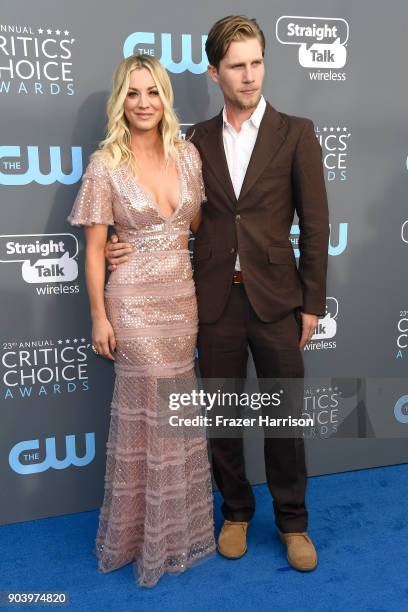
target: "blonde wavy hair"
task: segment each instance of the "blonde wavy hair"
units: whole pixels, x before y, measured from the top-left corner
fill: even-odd
[[[131,135],[129,124],[124,112],[124,103],[128,92],[130,77],[130,72],[144,68],[149,70],[156,85],[164,108],[163,116],[159,124],[159,129],[163,143],[164,155],[167,162],[176,155],[176,148],[181,141],[179,137],[180,125],[173,106],[174,96],[170,79],[167,72],[158,59],[148,55],[132,55],[124,60],[117,66],[113,79],[112,91],[107,103],[107,119],[106,138],[99,143],[99,148],[91,157],[102,157],[109,168],[114,169],[123,162],[127,164],[132,174],[137,175],[137,168],[134,156],[130,147]]]

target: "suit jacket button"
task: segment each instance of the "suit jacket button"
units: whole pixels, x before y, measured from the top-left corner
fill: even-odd
[[[230,251],[231,254],[235,253],[235,248],[231,248]]]

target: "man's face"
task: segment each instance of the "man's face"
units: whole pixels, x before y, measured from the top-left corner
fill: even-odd
[[[226,54],[219,64],[218,71],[213,65],[208,67],[209,74],[213,81],[219,85],[224,95],[225,100],[230,105],[241,110],[249,110],[256,107],[262,94],[262,87],[265,71],[261,44],[257,38],[250,38],[240,41],[233,41],[230,45]]]

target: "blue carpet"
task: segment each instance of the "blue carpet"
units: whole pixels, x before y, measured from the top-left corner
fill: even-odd
[[[401,465],[309,478],[308,503],[310,518],[310,532],[319,553],[319,566],[314,572],[306,574],[298,573],[287,565],[283,546],[277,538],[273,523],[270,496],[264,484],[254,487],[258,509],[248,531],[248,552],[241,560],[230,561],[218,556],[189,570],[180,576],[164,576],[153,590],[136,586],[131,565],[109,574],[98,574],[92,552],[98,517],[97,511],[93,511],[0,527],[0,590],[63,590],[70,594],[71,602],[69,606],[48,609],[65,609],[90,612],[199,611],[203,610],[233,612],[240,610],[325,611],[346,611],[365,610],[374,612],[408,610],[408,465]],[[215,494],[217,532],[221,525],[220,496]],[[30,607],[12,606],[1,610],[45,609],[41,606]]]

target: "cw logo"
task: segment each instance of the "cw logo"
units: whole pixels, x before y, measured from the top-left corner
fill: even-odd
[[[71,147],[71,166],[72,170],[69,174],[65,174],[62,169],[61,156],[61,147],[57,146],[49,146],[49,160],[43,164],[50,168],[49,173],[42,173],[40,167],[40,159],[39,148],[36,146],[27,146],[25,155],[22,154],[22,147],[18,146],[0,146],[0,184],[5,185],[26,185],[33,182],[43,185],[49,185],[55,182],[67,185],[76,183],[82,177],[82,151],[81,147]],[[20,172],[26,165],[27,167],[26,172]]]
[[[39,452],[40,443],[38,439],[19,442],[11,449],[9,456],[9,464],[12,470],[19,474],[30,474],[43,472],[51,468],[59,470],[65,469],[72,465],[79,467],[85,466],[91,463],[95,456],[95,433],[85,433],[86,450],[84,457],[78,457],[76,453],[75,435],[69,435],[65,436],[66,455],[64,459],[58,459],[57,457],[55,437],[46,438],[45,443],[45,457],[43,461],[39,461],[40,456]],[[21,463],[21,456],[26,462],[30,461],[33,463]]]
[[[172,39],[172,34],[168,33],[161,33],[161,53],[160,62],[167,70],[175,74],[179,74],[185,71],[188,71],[194,74],[202,74],[207,70],[208,60],[205,50],[205,43],[207,39],[207,35],[201,35],[201,61],[198,63],[193,62],[192,55],[192,36],[189,34],[181,34],[181,59],[178,63],[173,60]],[[156,40],[155,33],[147,32],[134,32],[127,37],[124,43],[123,50],[123,55],[126,58],[138,52],[144,52],[146,45],[156,45]]]
[[[401,238],[403,242],[408,243],[408,220],[407,220],[402,224],[401,231]]]
[[[398,400],[395,405],[394,410],[394,415],[396,420],[404,424],[408,424],[408,395],[402,395]]]
[[[348,236],[348,223],[339,223],[338,237],[338,241],[336,245],[331,244],[332,236],[332,224],[330,224],[330,237],[329,241],[328,254],[331,256],[337,256],[344,252],[347,246]],[[297,238],[295,237],[300,235],[300,230],[299,225],[292,225],[291,230],[291,236],[293,236],[292,243],[297,243]],[[300,258],[300,252],[298,248],[294,248],[294,253],[296,258]]]

